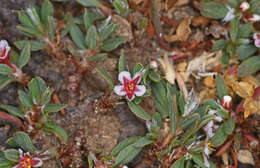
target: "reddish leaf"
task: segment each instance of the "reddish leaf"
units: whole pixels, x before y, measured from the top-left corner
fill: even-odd
[[[147,33],[150,38],[153,38],[155,33],[154,27],[152,22],[153,21],[149,20],[147,25],[146,28]]]
[[[228,69],[227,71],[229,75],[230,75],[234,74],[238,72],[238,65],[235,65],[229,68]]]
[[[259,98],[260,94],[260,87],[259,85],[256,89],[255,87],[254,93],[252,97],[255,101]]]
[[[239,105],[237,106],[235,112],[237,116],[238,114],[239,113],[244,111],[243,105],[244,103],[244,101],[241,101]]]
[[[21,120],[13,116],[3,112],[0,112],[0,119],[6,120],[10,122],[14,123],[18,125],[24,130],[25,130],[25,127],[21,121]]]
[[[225,151],[229,148],[233,141],[233,139],[231,139],[223,145],[222,146],[215,155],[217,157],[221,156]]]

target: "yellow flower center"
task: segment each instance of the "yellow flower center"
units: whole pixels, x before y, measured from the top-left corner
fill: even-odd
[[[25,168],[31,168],[30,161],[31,163],[31,158],[28,158],[24,161],[23,166]]]

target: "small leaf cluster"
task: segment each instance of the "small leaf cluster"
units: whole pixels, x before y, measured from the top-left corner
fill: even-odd
[[[9,66],[5,64],[0,63],[0,89],[4,87],[8,84],[12,82],[20,80],[18,78],[22,77],[23,73],[22,72],[22,68],[27,64],[30,59],[30,49],[31,47],[29,43],[26,43],[23,47],[21,52],[19,56],[14,50],[11,51],[10,58],[10,62],[12,66],[12,67]]]
[[[231,0],[225,4],[221,2],[215,1],[205,1],[201,3],[201,11],[202,15],[214,19],[222,19],[226,16],[228,12],[227,5],[235,9],[234,17],[229,24],[229,30],[228,34],[229,38],[220,39],[215,42],[213,50],[216,51],[222,51],[222,56],[221,60],[223,64],[228,65],[230,58],[234,57],[238,57],[243,62],[239,69],[239,75],[244,76],[252,74],[259,70],[260,64],[259,58],[260,56],[255,54],[260,50],[251,42],[255,41],[252,38],[254,32],[256,32],[253,26],[253,23],[249,22],[243,22],[244,17],[243,13],[239,9],[239,3],[247,1],[241,0]],[[260,4],[258,0],[253,0],[248,2],[251,7],[247,14],[260,14]]]
[[[6,145],[7,144],[9,148],[5,150],[0,152],[0,168],[11,168],[19,163],[20,154],[18,150],[18,149],[22,149],[25,152],[33,152],[37,150],[37,149],[33,144],[29,136],[29,135],[24,132],[20,131],[19,131],[15,133],[14,134],[14,135],[6,141]]]
[[[54,41],[56,37],[56,22],[54,18],[54,9],[52,4],[49,0],[45,0],[40,8],[37,6],[32,6],[28,8],[24,11],[19,11],[18,16],[18,18],[21,23],[21,25],[17,26],[17,29],[21,31],[24,35],[34,39],[36,40],[23,40],[15,42],[16,47],[21,48],[23,47],[26,42],[29,42],[31,46],[31,50],[34,51],[44,49],[48,46],[50,42]],[[66,26],[62,31],[62,36],[66,35],[66,31],[67,33]]]
[[[58,39],[66,38],[65,37],[68,33],[75,44],[74,46],[70,43],[63,44],[63,48],[62,50],[66,49],[73,55],[77,57],[80,56],[92,56],[89,60],[95,61],[99,61],[105,59],[107,55],[107,53],[115,49],[125,41],[123,37],[110,37],[117,29],[119,25],[110,23],[111,21],[111,16],[103,21],[99,21],[105,17],[98,13],[92,12],[86,8],[84,14],[79,17],[74,17],[68,14],[64,14],[64,20],[65,22],[63,26],[57,26],[60,22],[54,18],[54,9],[52,4],[49,0],[45,0],[40,8],[37,6],[33,6],[29,8],[24,11],[19,11],[19,21],[23,24],[17,27],[23,34],[31,38],[33,38],[36,40],[24,40],[16,41],[15,44],[18,48],[22,48],[26,42],[30,43],[32,52],[33,51],[44,49],[50,50],[51,49],[60,47],[57,43]],[[78,0],[79,3],[85,6],[90,7],[97,7],[100,3],[99,1],[93,0],[90,1]],[[100,23],[97,25],[93,24],[96,22]],[[82,32],[83,26],[84,30]],[[56,49],[58,51],[62,51],[57,49]]]
[[[144,137],[131,137],[119,143],[112,153],[112,158],[115,158],[115,162],[113,166],[123,165],[134,159],[143,148],[150,144],[160,144],[162,139],[160,136],[163,129],[163,125],[168,124],[170,128],[168,134],[172,136],[172,140],[162,149],[156,151],[156,155],[158,158],[164,158],[174,150],[189,149],[187,152],[190,157],[183,155],[179,156],[178,160],[172,164],[172,167],[177,167],[179,168],[200,166],[201,167],[205,167],[203,159],[203,147],[200,145],[190,148],[188,147],[200,140],[203,143],[211,142],[214,147],[217,147],[221,145],[226,141],[228,136],[233,132],[235,125],[234,119],[230,117],[230,113],[226,110],[214,100],[205,100],[203,104],[199,107],[197,100],[196,95],[190,94],[189,98],[186,102],[183,95],[179,90],[177,84],[172,85],[163,78],[158,70],[136,63],[130,71],[132,75],[138,72],[142,71],[142,83],[148,88],[145,96],[152,96],[157,112],[151,115],[140,106],[143,97],[137,97],[133,100],[127,102],[128,106],[135,116],[145,121],[149,132]],[[207,138],[202,128],[209,122],[214,120],[218,115],[223,119],[212,138]],[[217,76],[217,90],[220,101],[223,96],[227,95],[227,90],[223,79],[221,76]],[[126,70],[127,65],[124,54],[120,55],[118,70],[121,72]],[[110,76],[102,69],[102,76],[109,84],[112,89],[114,86],[114,82]],[[210,160],[210,164],[212,168],[216,167]],[[216,114],[209,114],[212,110],[216,111]],[[184,115],[188,111],[190,111],[188,115]]]
[[[87,53],[87,51],[91,51],[94,52],[93,57],[90,59],[94,60],[103,59],[107,54],[101,52],[107,52],[111,51],[115,49],[124,42],[124,38],[120,37],[111,37],[112,34],[117,30],[118,26],[119,25],[111,23],[111,16],[106,19],[102,21],[97,26],[93,23],[98,19],[100,18],[92,16],[96,15],[86,9],[83,18],[84,28],[85,34],[81,31],[80,27],[76,24],[72,24],[71,28],[70,29],[70,35],[73,41],[76,45],[81,53]],[[70,45],[70,50],[73,55],[73,53],[80,54],[78,53],[73,51],[77,50],[71,46]]]
[[[51,99],[52,92],[50,88],[46,86],[44,80],[39,77],[35,77],[28,84],[28,90],[24,91],[19,89],[18,94],[19,102],[20,106],[16,107],[8,105],[0,105],[0,108],[4,110],[11,115],[20,119],[23,120],[27,127],[27,131],[30,132],[34,130],[41,129],[54,134],[56,136],[63,142],[67,141],[68,137],[64,129],[63,129],[52,121],[52,116],[57,112],[63,109],[68,105],[64,104],[54,104],[50,103]]]

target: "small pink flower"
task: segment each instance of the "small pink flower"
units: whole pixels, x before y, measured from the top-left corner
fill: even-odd
[[[255,32],[254,37],[255,42],[254,42],[256,47],[260,48],[260,33],[256,33]]]
[[[247,12],[250,8],[250,4],[247,2],[245,1],[240,3],[239,8],[243,13]]]
[[[245,16],[248,21],[251,22],[255,22],[260,21],[260,15],[254,14],[249,14]]]
[[[0,63],[8,65],[8,66],[14,70],[15,69],[14,67],[10,62],[10,56],[9,56],[11,49],[7,41],[5,40],[1,40],[0,43]]]
[[[233,105],[232,101],[232,97],[228,95],[227,95],[223,97],[221,101],[221,106],[227,110],[231,110],[232,108],[232,103]]]
[[[1,40],[0,43],[0,63],[2,63],[6,61],[7,60],[9,60],[10,46],[9,46],[7,41],[5,40]]]
[[[19,164],[13,167],[14,168],[29,168],[38,167],[42,166],[42,162],[43,163],[41,159],[39,158],[35,158],[31,157],[29,153],[25,153],[25,155],[21,149],[19,149],[20,155]]]
[[[141,80],[141,75],[140,73],[136,73],[133,78],[131,78],[131,74],[129,72],[125,71],[124,71],[119,74],[118,79],[121,83],[123,85],[118,85],[114,87],[114,92],[119,95],[121,96],[125,96],[126,94],[126,98],[130,101],[134,99],[136,94],[137,97],[138,96],[143,96],[146,91],[146,89],[144,85],[138,85],[138,84]]]
[[[215,122],[211,121],[210,122],[209,121],[207,125],[203,127],[203,129],[205,132],[207,136],[207,137],[212,138],[214,136],[216,129],[217,131],[218,126],[213,123]]]

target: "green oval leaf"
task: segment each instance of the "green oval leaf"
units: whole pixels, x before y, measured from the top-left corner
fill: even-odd
[[[103,51],[107,51],[107,52],[111,51],[115,49],[125,41],[124,38],[120,37],[115,37],[117,38],[110,38],[104,41],[102,46],[99,48]]]
[[[31,51],[36,51],[46,48],[46,47],[45,43],[41,42],[42,41],[30,40],[21,40],[14,42],[15,46],[20,49],[23,49],[26,43],[30,43],[31,49]]]
[[[256,53],[258,49],[253,45],[249,44],[247,45],[241,45],[237,48],[236,52],[240,57],[240,59],[245,59],[251,56],[255,53]]]
[[[44,106],[43,110],[47,112],[57,112],[67,107],[67,105],[65,104],[48,104]]]
[[[201,2],[200,7],[201,5],[201,11],[202,15],[210,18],[217,19],[223,19],[226,15],[228,11],[228,10],[224,3],[212,1],[208,2]]]
[[[98,34],[95,26],[93,25],[89,27],[86,38],[86,42],[87,46],[91,49],[95,49],[96,47],[97,42],[98,38]]]
[[[13,135],[13,141],[21,148],[25,151],[31,152],[35,150],[36,149],[34,145],[33,145],[31,140],[29,136],[25,132],[19,131],[17,132]]]
[[[8,149],[4,151],[4,155],[6,159],[14,162],[19,162],[20,155],[18,150],[14,149]]]
[[[29,42],[25,43],[25,44],[18,60],[18,66],[20,69],[27,64],[30,59],[30,56],[31,46]]]
[[[50,132],[56,136],[57,137],[58,137],[61,142],[65,142],[66,143],[68,139],[68,136],[65,130],[59,126],[52,122],[45,122],[43,125],[45,129],[49,132]]]
[[[226,95],[228,95],[227,89],[225,83],[225,82],[222,76],[218,75],[217,74],[216,81],[216,87],[219,100],[223,100],[221,99]]]
[[[258,71],[259,69],[260,71],[260,56],[255,56],[251,57],[244,61],[240,65],[238,69],[238,75],[242,77],[250,75]]]
[[[111,156],[117,156],[120,151],[121,151],[128,146],[134,143],[139,139],[141,138],[137,136],[133,137],[130,137],[120,142],[113,150],[111,154],[113,155]]]
[[[76,24],[73,24],[71,27],[70,31],[70,35],[72,39],[79,48],[84,50],[86,49],[84,35],[80,29]]]
[[[138,117],[145,120],[151,120],[151,116],[145,111],[144,111],[142,107],[137,104],[136,104],[133,102],[128,102],[128,105],[131,111]]]
[[[12,70],[8,65],[4,64],[0,64],[0,74],[3,75],[10,75],[14,72]]]

